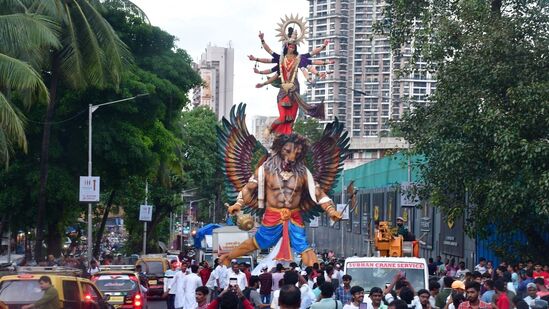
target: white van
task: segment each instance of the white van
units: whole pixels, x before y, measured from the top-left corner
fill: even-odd
[[[401,271],[416,291],[423,289],[428,289],[428,270],[426,261],[422,258],[408,257],[353,257],[345,259],[344,273],[352,276],[352,280],[351,285],[357,285],[363,287],[367,295],[372,287],[378,287],[384,290],[386,286],[391,283],[397,273]]]

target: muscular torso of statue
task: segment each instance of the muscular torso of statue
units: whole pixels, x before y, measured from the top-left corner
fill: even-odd
[[[266,201],[268,207],[280,208],[295,209],[300,207],[301,195],[306,183],[306,175],[302,176],[292,175],[288,180],[284,181],[282,176],[271,173],[266,173],[265,177],[266,179]]]

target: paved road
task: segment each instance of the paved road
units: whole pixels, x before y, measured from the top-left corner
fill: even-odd
[[[165,309],[166,307],[166,302],[162,300],[149,300],[148,303],[148,309]]]

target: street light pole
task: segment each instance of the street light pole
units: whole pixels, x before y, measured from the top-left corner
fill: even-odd
[[[88,115],[88,176],[92,176],[92,118],[93,112],[102,106],[109,105],[121,102],[132,100],[142,96],[146,96],[149,94],[140,94],[133,97],[117,100],[95,105],[89,104]],[[92,203],[88,203],[87,241],[88,251],[87,249],[88,264],[92,257]]]
[[[189,235],[191,234],[192,230],[192,204],[200,201],[207,200],[207,198],[200,198],[202,199],[193,200],[189,202],[188,216],[189,228]]]

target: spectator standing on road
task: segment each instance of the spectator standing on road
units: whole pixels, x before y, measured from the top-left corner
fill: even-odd
[[[369,298],[367,300],[367,309],[387,309],[387,305],[383,303],[382,298],[383,300],[383,291],[378,287],[372,287],[369,294]]]
[[[505,282],[501,280],[497,280],[494,284],[496,293],[496,297],[492,303],[492,308],[497,309],[510,309],[511,307],[510,301],[507,295],[506,286]]]
[[[482,294],[481,299],[481,301],[488,303],[492,303],[493,299],[494,296],[496,292],[495,291],[494,281],[490,279],[489,279],[484,282],[484,286],[486,291]]]
[[[316,303],[316,297],[311,287],[308,282],[308,277],[306,271],[302,271],[298,281],[301,298],[301,304],[300,308],[302,309],[306,309],[310,307],[315,301]]]
[[[301,298],[300,290],[294,285],[285,285],[280,288],[279,301],[279,309],[299,309],[302,303]]]
[[[533,271],[529,269],[525,271],[525,272],[523,275],[523,279],[519,284],[517,290],[517,294],[523,297],[525,297],[527,293],[526,292],[527,285],[530,283],[533,283],[534,279],[533,278]]]
[[[358,286],[352,286],[350,290],[352,297],[351,301],[343,306],[343,309],[361,309],[361,305],[363,309],[367,308],[367,304],[363,303],[364,299],[364,290],[362,287]]]
[[[443,278],[443,282],[444,286],[443,288],[435,298],[435,303],[436,307],[440,308],[444,308],[445,305],[448,297],[451,293],[452,291],[451,287],[454,281],[455,280],[451,277],[447,276]]]
[[[462,280],[465,276],[466,274],[470,272],[465,266],[465,262],[461,261],[462,262],[459,262],[458,270],[456,272],[455,277],[460,279]]]
[[[415,309],[431,309],[430,296],[431,296],[429,291],[425,289],[420,289],[417,293],[419,304]]]
[[[319,302],[315,303],[311,306],[311,309],[330,309],[343,308],[343,306],[339,300],[337,300],[333,299],[333,295],[334,291],[333,285],[330,283],[326,282],[320,286],[321,294],[321,298]]]
[[[317,302],[320,298],[321,290],[320,291],[320,287],[324,282],[325,284],[325,280],[324,276],[320,276],[316,278],[315,288],[313,290],[313,294],[314,292]]]
[[[96,273],[100,271],[100,269],[98,265],[98,263],[94,258],[90,263],[90,267],[88,268],[88,272],[90,275],[94,275]]]
[[[246,275],[242,272],[240,271],[239,264],[235,261],[237,260],[233,260],[232,267],[229,271],[228,274],[228,278],[236,278],[240,289],[242,292],[247,286],[247,282]]]
[[[215,299],[228,285],[228,270],[226,266],[222,264],[219,264],[219,260],[216,258],[214,262],[214,269],[210,275],[210,277],[206,286],[212,290],[211,300]]]
[[[167,270],[164,274],[164,280],[163,284],[164,292],[164,298],[166,298],[167,309],[175,309],[174,305],[176,292],[174,288],[172,288],[172,284],[174,281],[175,276],[178,271],[177,268],[178,264],[176,260],[172,260],[170,263],[170,269]]]
[[[430,280],[429,283],[429,290],[430,294],[429,301],[432,308],[434,308],[436,307],[435,300],[440,291],[440,284],[435,280]]]
[[[280,263],[278,263],[274,272],[272,275],[272,291],[278,290],[280,286],[279,287],[279,282],[283,277],[284,273],[283,272],[283,265]]]
[[[298,274],[294,271],[287,271],[284,273],[283,280],[282,278],[283,284],[281,285],[291,285],[295,286],[298,282],[299,278]],[[273,292],[273,298],[271,304],[271,308],[275,309],[279,309],[279,301],[278,301],[280,294],[280,289]]]
[[[254,309],[253,305],[250,302],[242,293],[238,285],[228,286],[220,293],[218,297],[211,302],[206,309],[234,309],[239,308],[240,305],[244,309]]]
[[[473,281],[471,282],[467,282],[466,287],[466,296],[467,294],[466,300],[459,305],[458,309],[490,309],[491,307],[490,303],[481,301],[479,298],[481,285],[477,282]]]
[[[346,304],[350,302],[352,298],[352,295],[350,291],[351,289],[351,285],[352,278],[351,276],[346,274],[342,276],[343,285],[338,287],[337,288],[335,292],[335,300],[339,300],[343,303],[341,304]]]
[[[41,276],[39,280],[39,284],[40,288],[44,293],[42,297],[37,301],[32,304],[22,306],[21,309],[29,309],[33,308],[46,309],[60,309],[61,307],[59,299],[58,291],[53,287],[50,277],[46,276]]]
[[[243,262],[241,263],[240,264],[240,271],[245,274],[246,280],[246,282],[249,282],[251,278],[251,272],[249,270],[249,265],[247,263]]]
[[[199,272],[199,275],[201,278],[203,285],[206,286],[211,275],[212,271],[212,270],[207,261],[203,261],[201,264],[202,268]]]
[[[428,261],[428,272],[430,276],[435,276],[436,274],[437,269],[437,265],[434,261],[433,258],[429,258]]]
[[[196,289],[195,293],[195,297],[197,305],[196,309],[205,309],[207,308],[209,304],[207,300],[208,298],[209,290],[206,286],[201,286]]]
[[[479,264],[478,264],[474,267],[474,271],[477,271],[483,274],[487,271],[486,266],[486,259],[483,257],[482,256],[479,260]]]
[[[191,265],[190,270],[191,268],[191,273],[184,277],[182,283],[184,300],[183,301],[183,309],[194,309],[197,307],[196,296],[196,289],[202,285],[202,281],[198,274],[198,265]],[[180,308],[182,306],[176,306],[176,308]]]
[[[546,287],[545,285],[545,281],[543,277],[538,277],[534,279],[534,284],[535,282],[538,291],[537,294],[540,298],[543,298],[549,295],[549,291]]]
[[[272,273],[268,271],[268,267],[266,266],[262,268],[262,272],[259,276],[260,286],[260,293],[261,299],[264,304],[270,304],[273,284],[273,275]]]
[[[243,291],[243,295],[251,302],[255,309],[258,309],[267,308],[271,306],[269,304],[265,304],[261,301],[261,297],[259,293],[256,291],[259,289],[260,285],[259,277],[257,276],[251,276],[249,281],[249,285]]]
[[[527,292],[528,296],[525,297],[524,300],[528,305],[529,306],[531,307],[532,301],[533,301],[540,298],[537,294],[538,291],[537,286],[535,283],[532,282],[527,285]]]

